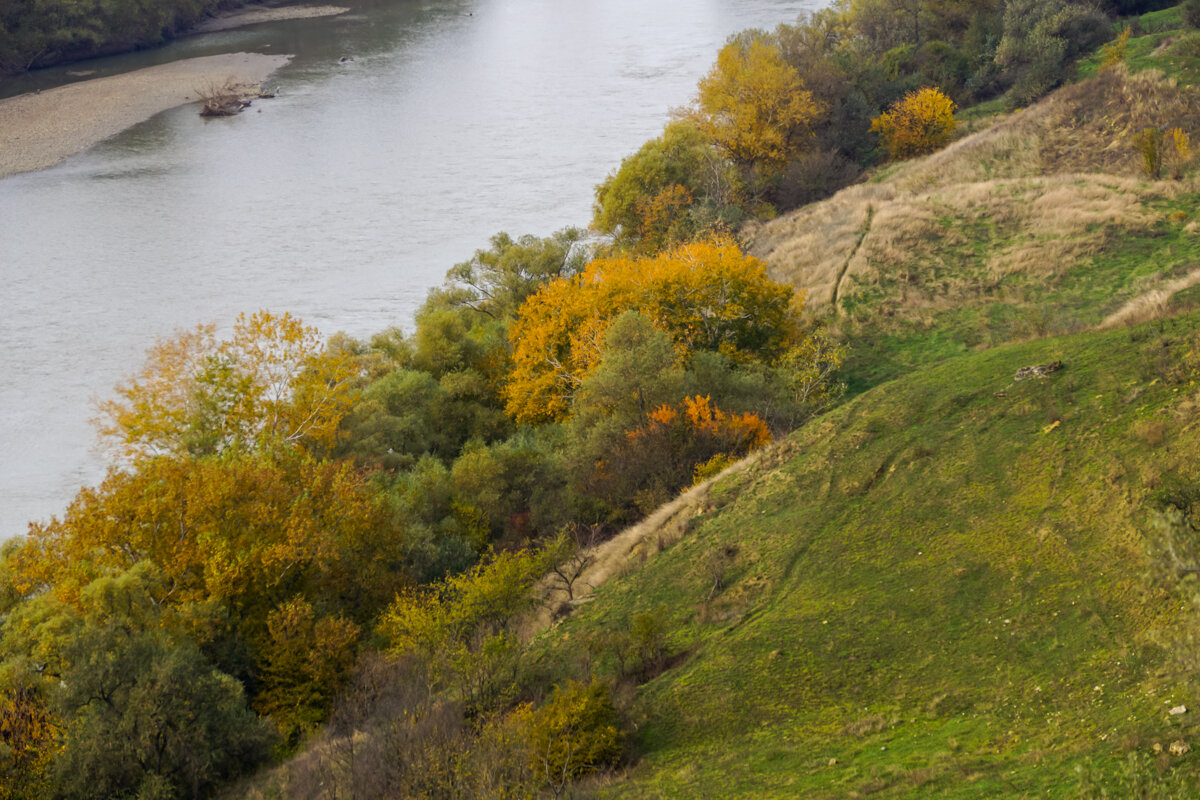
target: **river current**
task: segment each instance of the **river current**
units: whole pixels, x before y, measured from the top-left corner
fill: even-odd
[[[0,84],[0,96],[77,81],[71,73],[94,69],[93,78],[187,57],[237,51],[295,54],[268,83],[280,92],[236,118],[203,121],[192,106],[168,111],[48,170],[0,179],[0,540],[24,531],[27,523],[61,513],[80,487],[100,481],[108,459],[95,450],[94,407],[122,376],[135,371],[155,339],[208,321],[226,330],[240,311],[289,311],[326,332],[368,336],[395,324],[410,330],[413,312],[454,263],[465,260],[497,231],[545,235],[566,226],[588,224],[595,185],[643,142],[661,131],[670,108],[687,103],[728,35],[749,27],[769,28],[825,4],[822,0],[350,0],[346,15],[265,24],[185,39],[156,50],[49,70]]]

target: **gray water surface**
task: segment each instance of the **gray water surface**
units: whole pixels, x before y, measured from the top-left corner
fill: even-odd
[[[452,264],[466,259],[498,231],[544,235],[566,226],[588,224],[594,186],[642,142],[660,132],[671,107],[687,103],[728,35],[749,27],[771,28],[825,3],[819,0],[350,0],[351,12],[335,17],[279,22],[181,40],[165,48],[37,73],[0,86],[0,97],[80,79],[69,71],[95,70],[94,78],[186,57],[236,51],[295,54],[292,62],[269,80],[281,93],[233,119],[202,120],[191,106],[168,111],[49,170],[0,180],[0,537],[22,533],[27,522],[60,513],[81,486],[101,479],[107,458],[94,451],[93,408],[122,376],[136,370],[154,339],[208,321],[226,329],[240,311],[289,311],[328,332],[365,336],[393,325],[411,328],[412,313]]]

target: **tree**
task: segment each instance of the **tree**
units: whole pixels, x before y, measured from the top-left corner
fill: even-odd
[[[569,680],[565,686],[556,688],[549,700],[537,710],[522,709],[518,713],[528,720],[528,740],[531,768],[535,779],[547,788],[555,798],[560,797],[571,782],[592,771],[615,763],[621,755],[622,740],[617,713],[606,685],[595,681],[588,685]]]
[[[341,616],[317,617],[312,605],[301,596],[281,604],[267,616],[268,640],[260,656],[264,688],[255,699],[255,709],[272,719],[287,746],[295,746],[325,720],[334,696],[345,681],[353,664],[360,628]]]
[[[715,406],[707,396],[692,396],[677,404],[660,406],[649,413],[639,427],[628,431],[616,441],[604,456],[591,465],[591,474],[587,481],[588,493],[605,501],[621,517],[629,510],[646,513],[669,499],[671,494],[692,483],[698,469],[718,455],[734,461],[770,442],[771,436],[767,425],[753,414],[730,414]]]
[[[351,354],[344,350],[326,348],[315,329],[288,314],[276,315],[264,311],[238,317],[230,339],[217,342],[212,325],[203,325],[161,341],[149,350],[145,368],[116,387],[118,398],[101,403],[98,424],[102,438],[112,441],[128,459],[153,455],[211,454],[239,448],[248,449],[285,445],[308,451],[327,451],[337,437],[339,423],[352,406],[358,369]]]
[[[792,288],[769,280],[760,261],[743,254],[731,240],[719,238],[683,245],[654,257],[597,259],[577,278],[551,282],[524,303],[512,327],[513,369],[504,390],[507,412],[522,424],[567,418],[573,396],[583,381],[600,363],[606,332],[612,320],[629,310],[638,310],[669,336],[679,357],[685,360],[692,351],[709,350],[725,353],[738,362],[774,359],[799,336],[797,296]]]
[[[995,63],[1003,69],[1005,78],[1011,86],[1006,98],[1009,105],[1015,107],[1028,104],[1062,83],[1067,74],[1067,64],[1082,53],[1092,50],[1110,37],[1111,30],[1108,18],[1099,9],[1061,0],[1010,0],[1004,7],[1003,32],[995,53]]]
[[[879,134],[891,158],[897,160],[925,154],[941,148],[947,143],[956,126],[954,117],[955,103],[937,88],[927,87],[909,93],[892,105],[888,110],[872,121],[871,130]]]
[[[746,43],[734,41],[722,48],[715,66],[699,83],[694,115],[702,131],[734,162],[745,169],[753,169],[768,177],[779,172],[812,138],[811,126],[824,110],[805,87],[799,73],[783,60],[778,48],[758,37]]]
[[[199,798],[220,783],[251,769],[265,757],[271,737],[247,706],[240,683],[215,669],[182,632],[179,616],[159,603],[167,583],[160,571],[144,561],[133,568],[96,579],[82,589],[77,606],[67,605],[49,594],[21,604],[3,623],[0,651],[6,655],[5,673],[39,683],[55,721],[38,724],[62,726],[61,753],[52,745],[54,789],[50,796],[83,800],[133,796]],[[32,713],[44,718],[46,713],[26,704]]]
[[[432,305],[442,304],[466,307],[494,319],[510,319],[524,300],[546,282],[553,279],[576,274],[583,268],[584,252],[575,246],[583,239],[584,232],[575,228],[567,228],[543,239],[529,234],[513,239],[509,234],[501,232],[491,238],[489,250],[477,250],[470,260],[455,265],[446,275],[446,287],[433,293]]]
[[[732,206],[739,181],[728,162],[692,119],[679,119],[668,124],[660,136],[647,142],[634,154],[624,159],[618,169],[596,188],[593,226],[603,232],[616,235],[619,244],[634,247],[643,253],[651,253],[693,238],[712,224],[737,221],[739,212]],[[697,212],[708,208],[710,220]]]
[[[78,606],[81,588],[105,571],[129,569],[139,562],[153,562],[162,572],[165,583],[157,600],[170,607],[214,602],[224,609],[236,637],[258,640],[264,635],[267,613],[299,592],[313,601],[320,599],[361,620],[372,615],[405,580],[404,567],[392,558],[398,536],[375,492],[350,465],[319,461],[296,455],[248,453],[198,459],[144,458],[133,472],[112,471],[99,488],[82,490],[62,518],[32,528],[24,543],[9,556],[12,586],[27,597],[48,588],[55,596]]]
[[[35,800],[49,795],[51,784],[51,767],[62,747],[62,731],[60,722],[49,710],[42,692],[28,674],[8,674],[0,682],[0,800]]]
[[[512,689],[520,640],[508,629],[515,617],[533,606],[532,586],[545,572],[549,561],[542,552],[528,551],[498,554],[462,574],[448,577],[434,587],[400,593],[379,622],[378,633],[387,644],[387,651],[395,656],[419,658],[426,666],[431,689],[453,689],[470,714],[493,709]]]
[[[683,397],[684,374],[670,336],[656,327],[647,315],[638,311],[626,311],[611,322],[606,332],[597,367],[583,379],[574,399],[573,424],[584,433],[598,426],[616,427],[621,430],[629,429],[641,421],[655,408],[664,403],[674,403]]]

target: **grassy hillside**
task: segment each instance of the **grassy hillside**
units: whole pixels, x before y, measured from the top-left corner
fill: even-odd
[[[1148,180],[1133,135],[1149,126],[1200,131],[1199,93],[1151,70],[1132,74],[1120,67],[1064,89],[1028,109],[1002,118],[927,158],[889,168],[863,184],[749,232],[750,251],[766,260],[773,276],[807,290],[813,312],[828,317],[854,350],[846,369],[852,390],[859,391],[919,366],[995,345],[1143,319],[1159,314],[1164,303],[1200,282],[1200,229],[1194,219],[1200,188],[1195,178]]]
[[[808,291],[810,305],[852,348],[845,370],[855,398],[780,443],[767,455],[706,491],[699,513],[680,531],[642,537],[623,573],[540,639],[540,666],[548,677],[613,667],[584,653],[598,632],[628,630],[639,615],[652,615],[668,634],[669,669],[636,689],[632,703],[639,763],[599,792],[604,797],[1194,797],[1200,770],[1198,703],[1168,657],[1167,646],[1190,613],[1147,579],[1146,539],[1152,514],[1200,476],[1196,357],[1200,322],[1200,184],[1195,177],[1148,179],[1132,137],[1148,126],[1200,131],[1197,33],[1179,30],[1178,9],[1147,15],[1129,46],[1128,67],[1098,71],[1098,58],[1082,66],[1085,79],[1020,112],[989,118],[941,153],[892,167],[828,200],[748,231],[751,251],[768,261],[773,276]],[[1016,381],[1018,368],[1058,361],[1065,366],[1046,377]]]
[[[679,664],[639,689],[634,705],[640,763],[606,797],[1076,796],[1087,769],[1117,770],[1124,753],[1184,739],[1200,747],[1193,713],[1168,718],[1167,706],[1193,701],[1162,673],[1162,653],[1151,643],[1176,613],[1167,599],[1144,588],[1143,532],[1157,497],[1181,480],[1195,481],[1200,444],[1192,379],[1175,368],[1200,318],[1188,316],[1121,330],[1038,341],[969,355],[877,387],[794,435],[756,466],[717,485],[685,536],[599,590],[593,602],[544,637],[546,664],[565,665],[578,655],[580,638],[600,629],[625,627],[637,612],[664,615]],[[1017,368],[1057,360],[1066,366],[1047,378],[1013,382]],[[1161,756],[1161,766],[1190,770],[1199,755]]]

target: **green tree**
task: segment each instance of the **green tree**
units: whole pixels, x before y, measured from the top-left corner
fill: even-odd
[[[727,160],[692,120],[680,119],[667,125],[662,135],[645,143],[636,153],[624,159],[619,168],[597,187],[592,226],[603,232],[616,235],[618,243],[648,253],[691,239],[713,226],[724,223],[731,226],[742,220],[742,212],[734,204],[740,181]]]
[[[1010,0],[1006,5],[1003,20],[1003,33],[995,53],[995,61],[1004,71],[1005,78],[1011,86],[1006,101],[1013,107],[1027,105],[1067,79],[1067,65],[1081,54],[1097,47],[1110,37],[1109,20],[1098,10],[1063,0]]]
[[[606,332],[598,366],[582,381],[573,401],[572,416],[575,426],[586,431],[598,425],[612,423],[623,431],[632,427],[659,405],[676,402],[683,397],[684,374],[670,336],[655,327],[649,317],[638,311],[628,311],[615,318]]]
[[[503,698],[509,697],[514,689],[516,660],[521,642],[509,628],[519,614],[530,609],[534,601],[532,586],[547,570],[548,558],[541,552],[525,551],[497,554],[464,573],[448,577],[432,587],[400,593],[382,617],[377,631],[391,655],[418,658],[427,666],[431,688],[450,689],[471,714],[495,708]]]
[[[266,756],[270,740],[268,732],[247,707],[240,683],[212,667],[193,643],[182,635],[179,616],[163,607],[159,600],[169,584],[158,570],[144,562],[129,570],[94,580],[82,590],[78,607],[69,606],[46,594],[21,604],[4,622],[0,644],[6,656],[5,671],[37,676],[64,731],[64,746],[53,763],[54,797],[105,800],[118,796],[200,798],[212,788],[252,768]]]
[[[488,250],[477,250],[471,259],[456,265],[447,272],[445,288],[433,292],[432,304],[465,307],[494,319],[510,319],[524,300],[547,281],[576,274],[582,269],[585,251],[577,247],[585,233],[577,228],[566,228],[542,239],[528,234],[515,239],[502,231],[491,238]]]

